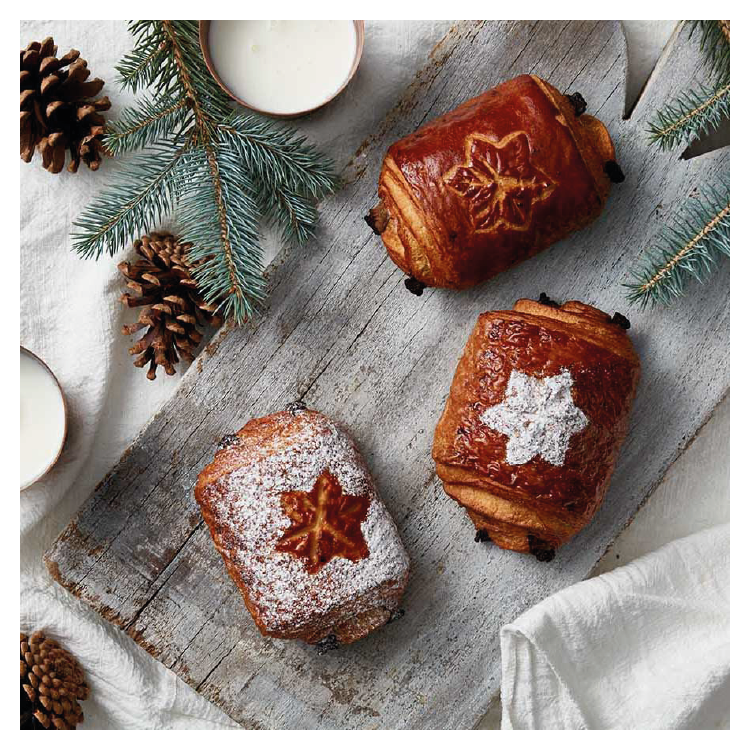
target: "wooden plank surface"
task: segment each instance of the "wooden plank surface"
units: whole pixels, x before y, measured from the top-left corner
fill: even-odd
[[[185,376],[175,397],[150,423],[47,554],[48,569],[60,583],[120,627],[157,658],[247,728],[468,728],[480,717],[499,686],[500,628],[542,598],[585,577],[723,396],[729,384],[728,265],[673,308],[646,313],[626,307],[622,285],[637,254],[657,232],[660,219],[705,179],[729,169],[728,149],[685,161],[647,146],[643,124],[655,106],[698,75],[699,57],[683,31],[674,38],[631,119],[623,121],[625,44],[616,22],[465,22],[452,28],[396,107],[351,160],[346,188],[323,206],[317,241],[278,257],[270,273],[269,311],[249,328],[220,333]],[[542,291],[559,300],[575,298],[631,317],[633,339],[643,361],[643,376],[629,432],[607,500],[592,524],[547,563],[473,542],[473,526],[437,483],[430,455],[433,428],[443,407],[457,359],[479,312],[510,307],[518,297],[536,297]],[[432,117],[522,71],[536,73],[566,92],[580,91],[613,135],[627,182],[614,188],[605,212],[595,225],[481,287],[461,293],[429,289],[419,298],[405,291],[402,277],[361,218],[374,201],[381,159],[388,145]],[[399,526],[413,562],[412,578],[404,600],[407,616],[361,642],[322,656],[302,644],[260,638],[215,550],[192,497],[192,484],[224,435],[298,397],[349,426],[366,457],[384,499]]]

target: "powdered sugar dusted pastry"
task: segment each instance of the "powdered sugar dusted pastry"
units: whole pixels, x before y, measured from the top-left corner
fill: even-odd
[[[356,641],[393,618],[408,578],[409,560],[393,521],[379,496],[359,451],[344,429],[323,415],[296,403],[286,410],[250,421],[234,436],[230,436],[198,478],[194,493],[214,540],[260,631],[266,635],[328,645]]]
[[[385,157],[378,185],[379,202],[365,219],[381,238],[393,262],[412,278],[406,287],[419,294],[423,285],[463,289],[483,281],[528,258],[594,221],[602,211],[613,182],[624,178],[615,161],[615,148],[603,122],[583,113],[587,105],[579,93],[567,97],[550,84],[534,75],[521,75],[477,96],[392,144]]]
[[[477,540],[490,539],[503,548],[535,554],[540,559],[551,560],[555,550],[587,524],[603,501],[625,433],[640,371],[639,360],[624,329],[629,325],[622,315],[611,316],[577,301],[557,306],[543,295],[543,302],[519,300],[512,311],[487,312],[480,316],[457,368],[446,407],[435,431],[433,457],[447,493],[463,505],[477,528]]]

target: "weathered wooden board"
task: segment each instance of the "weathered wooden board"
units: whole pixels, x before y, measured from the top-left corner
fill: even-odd
[[[491,22],[458,24],[447,36],[396,108],[353,159],[348,187],[324,206],[318,241],[300,251],[290,251],[275,263],[270,274],[269,312],[251,328],[219,335],[184,378],[176,397],[156,416],[46,555],[51,573],[63,585],[131,635],[142,646],[247,728],[465,728],[474,725],[499,687],[499,628],[545,596],[585,577],[725,393],[729,383],[728,267],[674,308],[646,313],[627,308],[621,286],[636,255],[657,232],[659,221],[703,179],[728,168],[728,149],[686,161],[646,146],[645,115],[698,72],[698,57],[683,33],[673,40],[669,64],[660,64],[631,120],[623,121],[625,48],[621,30],[615,22]],[[459,354],[479,312],[511,306],[517,298],[544,292],[557,299],[573,298],[628,314],[643,363],[643,378],[629,433],[608,498],[593,523],[548,564],[473,542],[473,527],[437,483],[430,454],[433,427],[441,411]],[[528,71],[542,75],[564,91],[582,91],[592,112],[610,127],[627,180],[615,188],[603,217],[592,227],[493,281],[463,294],[429,289],[419,299],[405,291],[401,276],[361,218],[373,202],[381,158],[388,144],[433,116],[511,76]],[[347,424],[363,449],[383,495],[400,528],[413,562],[413,576],[404,601],[407,616],[356,645],[322,656],[304,645],[260,638],[212,545],[192,498],[192,484],[222,436],[298,397]]]

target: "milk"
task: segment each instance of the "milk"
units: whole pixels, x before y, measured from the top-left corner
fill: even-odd
[[[347,80],[356,56],[356,33],[353,21],[211,21],[208,34],[209,53],[219,78],[235,95],[253,108],[276,114],[291,114],[315,108],[334,95]]]
[[[55,461],[61,449],[65,435],[65,414],[63,396],[57,383],[51,373],[39,360],[21,350],[20,359],[20,480],[22,489],[43,475]]]

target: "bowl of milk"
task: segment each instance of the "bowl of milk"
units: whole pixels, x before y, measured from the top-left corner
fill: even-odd
[[[219,20],[199,22],[200,43],[207,67],[221,88],[241,105],[265,115],[288,118],[304,115],[328,103],[342,91],[353,77],[361,58],[364,40],[364,21]]]
[[[55,376],[42,360],[23,347],[20,347],[20,478],[21,490],[25,489],[44,476],[54,466],[62,451],[67,431],[67,419],[65,402],[61,388]]]

